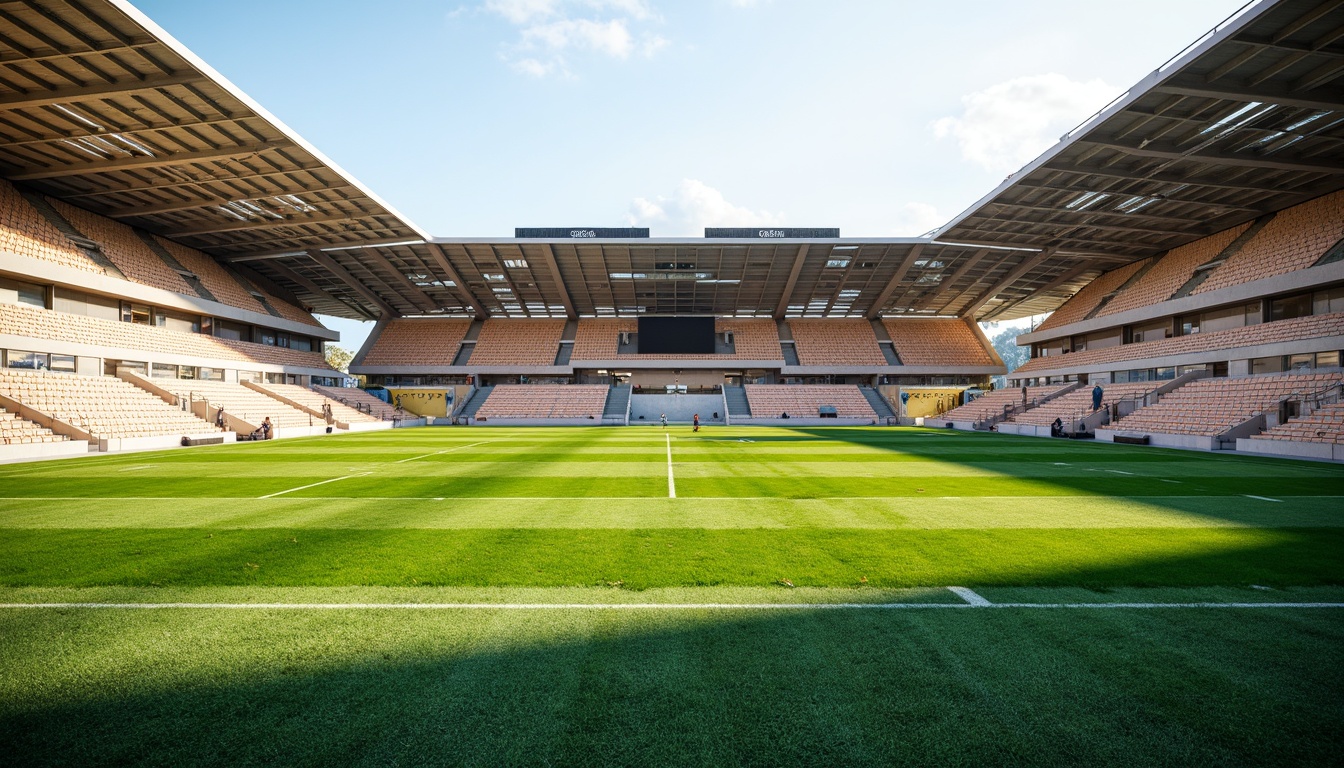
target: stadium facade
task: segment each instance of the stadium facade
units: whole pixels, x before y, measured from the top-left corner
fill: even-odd
[[[424,233],[126,2],[26,0],[0,12],[0,340],[0,442],[56,453],[252,435],[272,415],[278,436],[389,427],[403,415],[345,382],[323,359],[323,346],[337,339],[312,313],[378,322],[350,370],[387,389],[411,415],[486,423],[628,424],[655,413],[745,423],[889,423],[911,418],[975,429],[1088,435],[1212,449],[1230,447],[1340,458],[1339,391],[1344,319],[1344,7],[1308,0],[1254,2],[1217,26],[944,226],[921,238],[850,238],[835,230],[708,230],[703,238],[653,238],[648,231],[574,227],[516,231],[514,238],[442,238]],[[977,323],[1050,313],[1050,320],[1021,338],[1033,359],[1008,375],[1013,389],[974,400],[1005,367]],[[656,339],[694,335],[694,353],[650,349]],[[1084,401],[1097,382],[1109,393],[1100,409]],[[649,317],[685,321],[655,333]]]

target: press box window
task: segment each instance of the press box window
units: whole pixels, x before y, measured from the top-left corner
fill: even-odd
[[[38,308],[46,308],[45,299],[45,289],[40,285],[0,277],[0,303],[4,303],[31,306]]]

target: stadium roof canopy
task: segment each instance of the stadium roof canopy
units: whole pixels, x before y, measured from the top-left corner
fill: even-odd
[[[959,314],[1001,320],[1052,310],[1098,273],[1344,187],[1344,4],[1335,0],[1268,0],[1247,5],[928,238],[718,239],[625,239],[619,240],[431,238],[290,130],[124,0],[0,0],[0,176],[204,251],[292,294],[319,312],[354,318],[383,315],[572,316],[643,313],[789,315]]]

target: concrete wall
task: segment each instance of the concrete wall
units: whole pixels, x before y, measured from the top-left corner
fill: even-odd
[[[1344,462],[1344,445],[1326,443],[1304,442],[1271,439],[1239,438],[1236,442],[1237,450],[1257,454],[1293,458],[1310,458]]]

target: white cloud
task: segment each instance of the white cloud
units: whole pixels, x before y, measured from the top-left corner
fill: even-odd
[[[704,227],[730,227],[779,226],[785,223],[785,214],[761,210],[754,210],[729,202],[720,191],[698,180],[684,179],[670,196],[657,196],[654,200],[638,197],[633,200],[625,218],[629,226],[645,226],[655,230],[655,236],[674,237],[678,236],[697,237],[702,236]]]
[[[902,206],[894,218],[894,230],[897,236],[908,237],[914,237],[922,235],[946,223],[948,218],[942,214],[932,205],[920,202],[909,202]]]
[[[960,116],[947,116],[933,122],[931,128],[939,139],[951,137],[957,140],[963,158],[994,172],[1014,172],[1055,143],[1061,135],[1104,106],[1122,90],[1097,79],[1084,82],[1071,80],[1063,75],[1051,73],[1013,79],[961,97],[964,110]]]
[[[585,52],[619,60],[628,59],[634,52],[648,59],[670,44],[668,40],[650,31],[632,27],[661,22],[661,18],[646,0],[486,0],[481,9],[498,16],[518,28],[518,39],[501,47],[501,57],[515,70],[534,77],[544,77],[555,74],[572,77],[566,56],[566,52]]]
[[[624,21],[614,19],[607,22],[600,22],[584,19],[565,19],[531,26],[522,30],[523,48],[530,50],[535,47],[541,47],[553,52],[560,52],[570,48],[596,51],[617,58],[626,59],[634,48],[633,39]]]
[[[512,24],[526,24],[538,19],[548,18],[558,13],[560,0],[488,0],[484,5],[485,10],[501,15]]]

